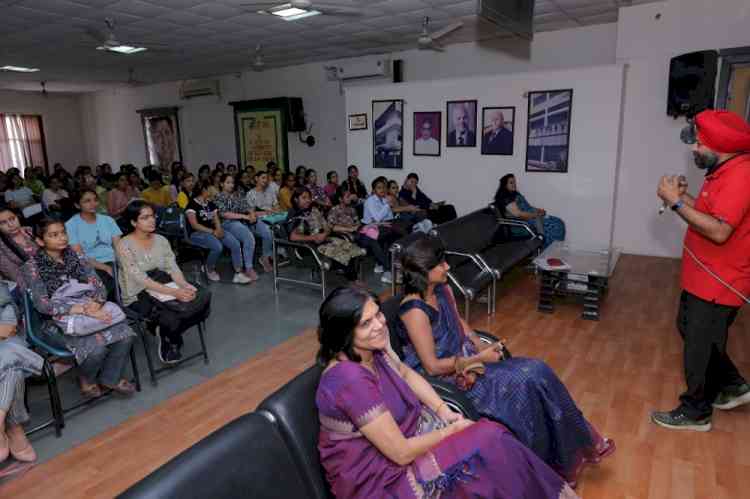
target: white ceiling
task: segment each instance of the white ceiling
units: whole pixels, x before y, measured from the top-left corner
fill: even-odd
[[[508,36],[487,23],[479,22],[475,14],[476,0],[321,0],[325,3],[361,7],[366,14],[355,18],[324,15],[288,22],[272,16],[258,15],[240,7],[251,0],[0,0],[0,66],[8,64],[42,68],[42,72],[25,75],[0,72],[0,88],[40,89],[39,82],[45,79],[49,90],[86,91],[108,83],[127,82],[129,68],[134,68],[135,79],[147,82],[177,80],[242,71],[251,68],[254,47],[262,42],[265,63],[275,67],[401,50],[415,46],[424,15],[430,17],[433,31],[460,19],[465,27],[443,40],[447,44]],[[535,32],[548,31],[617,21],[618,6],[649,2],[655,0],[536,0]],[[102,29],[107,16],[115,20],[117,38],[123,43],[134,42],[148,47],[151,42],[167,46],[168,52],[149,51],[132,55],[121,55],[94,50],[98,43],[85,34],[86,28]]]

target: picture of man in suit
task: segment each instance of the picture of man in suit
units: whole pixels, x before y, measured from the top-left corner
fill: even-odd
[[[448,135],[447,145],[453,147],[472,147],[476,146],[476,122],[474,116],[469,108],[469,102],[457,102],[448,104],[448,114],[453,117],[451,124],[452,128]],[[473,101],[474,111],[476,111],[476,101]]]
[[[489,114],[489,123],[483,116],[483,128],[484,132],[482,138],[482,154],[499,155],[513,155],[513,132],[506,127],[505,115],[500,109],[494,109]]]

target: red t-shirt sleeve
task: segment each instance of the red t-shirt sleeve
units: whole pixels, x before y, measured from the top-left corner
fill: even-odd
[[[731,173],[731,177],[725,181],[720,189],[718,189],[710,203],[708,203],[709,213],[713,216],[729,224],[736,229],[750,210],[750,162],[746,162]]]

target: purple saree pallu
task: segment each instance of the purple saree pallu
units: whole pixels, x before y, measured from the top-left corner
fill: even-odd
[[[408,465],[402,466],[391,461],[363,436],[359,429],[389,411],[405,437],[409,438],[440,428],[443,424],[431,410],[422,405],[407,383],[399,376],[395,359],[379,351],[375,356],[375,373],[358,363],[347,361],[340,362],[323,373],[316,396],[321,426],[319,444],[321,461],[336,498],[348,499],[399,498],[429,498],[570,499],[578,497],[558,474],[512,436],[508,430],[498,423],[482,420],[447,438]]]
[[[486,371],[466,393],[481,415],[506,425],[519,440],[569,482],[574,483],[585,464],[594,464],[614,450],[614,443],[603,438],[587,421],[563,384],[549,366],[540,360],[517,357],[485,365]],[[477,353],[476,347],[464,333],[451,291],[445,284],[435,288],[439,309],[434,308],[422,300],[413,300],[403,303],[400,309],[401,316],[413,308],[421,309],[429,317],[435,342],[435,353],[438,358],[473,355]],[[399,333],[406,345],[404,362],[419,372],[423,371],[420,361],[409,339],[405,326],[400,320]],[[454,382],[454,376],[445,376],[445,381]]]

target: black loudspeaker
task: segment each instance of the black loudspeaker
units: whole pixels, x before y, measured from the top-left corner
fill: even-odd
[[[704,110],[714,108],[715,94],[715,84],[718,67],[718,52],[713,50],[704,51],[685,54],[671,59],[670,66],[667,110],[667,114],[675,118],[682,116],[691,117]]]
[[[393,83],[399,83],[403,82],[403,60],[393,60]]]
[[[288,132],[302,132],[307,130],[302,98],[291,97],[287,98],[288,122]]]

